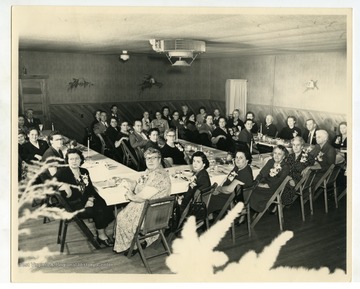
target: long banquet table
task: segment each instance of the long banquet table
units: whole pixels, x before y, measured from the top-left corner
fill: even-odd
[[[129,202],[125,197],[126,189],[121,184],[121,180],[125,178],[137,181],[145,172],[138,172],[79,143],[76,147],[84,153],[85,161],[82,167],[88,169],[93,183],[98,192],[108,205],[115,205]],[[234,166],[233,164],[225,164],[218,160],[226,160],[227,152],[210,147],[198,145],[184,140],[178,140],[185,147],[186,153],[190,155],[197,150],[203,151],[207,156],[212,165],[208,169],[210,179],[212,184],[217,182],[220,186]],[[169,172],[171,183],[171,195],[183,193],[187,191],[189,183],[189,178],[192,174],[190,165],[173,166],[165,169]],[[266,160],[271,154],[265,154],[254,157],[252,164],[253,174],[255,179]],[[43,140],[51,132],[49,131],[43,131],[41,137]],[[62,152],[66,153],[67,147],[65,144]],[[68,138],[64,135],[65,143],[69,142]]]

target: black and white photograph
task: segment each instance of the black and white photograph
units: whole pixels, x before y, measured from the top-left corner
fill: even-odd
[[[133,282],[351,282],[353,278],[353,171],[353,70],[353,11],[352,7],[242,7],[238,5],[208,6],[193,5],[179,6],[170,1],[172,5],[93,5],[83,6],[40,4],[11,6],[11,152],[11,211],[11,282]]]

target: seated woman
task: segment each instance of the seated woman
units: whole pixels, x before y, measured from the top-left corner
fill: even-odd
[[[339,128],[340,134],[338,135],[336,135],[331,144],[332,144],[333,147],[337,149],[345,148],[346,150],[347,146],[347,122],[342,122],[339,124]]]
[[[257,124],[254,119],[255,118],[255,114],[251,111],[248,111],[246,114],[246,118],[244,119],[251,119],[253,121],[253,125],[251,131],[252,134],[257,134],[259,132],[259,128]]]
[[[28,132],[28,136],[29,142],[23,144],[22,151],[22,155],[23,159],[26,163],[30,163],[33,161],[41,161],[42,157],[42,156],[49,147],[47,142],[42,140],[38,140],[39,134],[39,132],[37,128],[31,127]]]
[[[205,119],[205,123],[204,123],[198,128],[200,136],[201,144],[207,146],[212,146],[211,142],[212,134],[215,128],[215,126],[213,123],[213,119],[212,115],[207,115]]]
[[[188,117],[185,123],[185,134],[184,139],[194,143],[199,143],[199,132],[196,125],[195,119],[195,115],[193,112],[189,112],[188,115]]]
[[[212,213],[216,211],[220,211],[228,200],[230,194],[234,192],[235,188],[239,185],[241,185],[245,188],[252,186],[253,182],[253,175],[252,170],[250,166],[252,159],[251,154],[247,151],[237,151],[235,158],[235,165],[231,172],[228,175],[226,179],[222,185],[217,187],[210,200],[208,210],[208,214]],[[239,196],[240,198],[243,196]]]
[[[28,132],[28,127],[25,126],[25,116],[23,115],[19,115],[18,118],[18,130],[20,130],[24,133],[27,134]]]
[[[203,123],[204,123],[206,115],[207,115],[206,110],[204,106],[202,106],[199,108],[199,112],[196,116],[196,123],[199,128]]]
[[[166,129],[164,137],[165,135],[166,144],[161,148],[161,152],[164,159],[171,165],[181,165],[188,164],[189,162],[189,158],[186,153],[183,147],[180,143],[175,142],[176,133],[174,129],[171,128],[167,130]]]
[[[61,193],[67,200],[72,209],[75,210],[85,209],[86,210],[78,214],[79,217],[84,218],[93,218],[97,232],[97,242],[110,248],[113,244],[106,234],[106,228],[114,219],[113,211],[111,207],[107,206],[104,200],[97,192],[92,183],[88,170],[79,166],[85,161],[82,152],[76,149],[69,149],[66,154],[65,159],[69,166],[57,171],[55,176],[59,182],[65,183],[59,189]]]
[[[159,136],[159,130],[156,128],[151,128],[149,131],[149,140],[146,145],[145,144],[144,151],[151,147],[160,151],[160,147],[158,142]]]
[[[233,134],[238,134],[241,130],[245,128],[244,123],[240,118],[240,111],[237,109],[235,109],[232,114],[232,118],[229,117],[227,124],[227,127],[231,130]]]
[[[306,168],[313,165],[315,161],[314,157],[311,155],[307,149],[304,149],[305,142],[303,138],[298,136],[291,140],[293,152],[288,156],[286,161],[290,168],[289,176],[292,178],[286,186],[282,195],[282,205],[290,205],[294,201],[295,193],[294,189],[297,183],[299,182],[306,171]]]
[[[211,183],[209,175],[206,169],[209,167],[209,162],[206,156],[203,152],[197,151],[192,155],[191,160],[192,168],[194,175],[190,178],[191,180],[188,190],[184,195],[180,207],[181,214],[184,210],[194,196],[196,189],[203,190],[211,186]]]
[[[270,199],[273,194],[288,175],[290,171],[290,167],[285,161],[288,154],[287,149],[281,145],[276,145],[273,150],[273,158],[270,159],[261,170],[255,180],[255,181],[259,183],[257,187],[254,189],[250,198],[250,206],[254,211],[258,212],[262,212],[265,208],[267,203]],[[249,196],[244,194],[244,200]]]
[[[185,124],[183,120],[179,118],[179,112],[176,110],[174,110],[172,115],[172,119],[169,124],[170,128],[177,129],[178,131],[178,137],[182,139],[184,139],[185,131]]]
[[[283,128],[280,132],[279,136],[281,139],[290,140],[297,136],[301,136],[301,129],[295,126],[296,122],[296,118],[293,116],[288,116],[287,119],[287,126]]]
[[[225,151],[229,151],[234,152],[235,147],[234,142],[230,133],[227,127],[226,126],[226,121],[225,117],[219,117],[218,124],[219,126],[214,129],[216,130],[213,131],[211,140],[212,144],[215,144],[217,149]]]
[[[151,123],[151,128],[158,128],[161,138],[162,136],[163,138],[165,130],[169,129],[169,125],[167,120],[163,119],[162,120],[162,115],[160,111],[156,111],[155,115],[156,119],[152,120]]]
[[[140,217],[142,213],[145,201],[151,199],[156,199],[169,196],[171,191],[171,180],[166,170],[161,165],[161,152],[152,148],[148,148],[144,154],[147,168],[144,175],[135,183],[135,182],[128,180],[123,180],[123,185],[128,188],[126,195],[130,202],[125,208],[118,213],[117,218],[117,223],[115,240],[114,251],[118,253],[126,251],[130,246],[137,228]],[[146,239],[143,246],[149,245],[155,241],[159,236],[155,236]]]

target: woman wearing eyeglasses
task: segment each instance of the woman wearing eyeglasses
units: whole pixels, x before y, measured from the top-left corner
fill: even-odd
[[[140,217],[142,213],[145,201],[151,199],[156,199],[169,196],[171,191],[171,182],[168,172],[161,166],[161,154],[159,150],[150,147],[145,151],[144,155],[147,168],[145,172],[137,182],[133,182],[129,180],[123,180],[122,185],[128,189],[126,195],[130,202],[117,216],[117,223],[115,240],[114,251],[117,253],[123,252],[126,256],[134,236]],[[155,236],[145,239],[147,240],[141,244],[144,248],[154,242],[159,236]],[[132,253],[135,254],[137,250]]]

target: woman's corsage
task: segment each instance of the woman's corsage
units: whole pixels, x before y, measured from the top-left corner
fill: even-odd
[[[269,173],[270,177],[275,177],[281,170],[282,169],[280,164],[274,164],[273,168],[271,168]]]
[[[195,175],[191,177],[190,180],[189,187],[191,188],[195,188],[193,187],[197,186],[197,182],[196,184],[197,179]]]
[[[183,152],[184,150],[184,149],[181,144],[177,143],[176,142],[175,146],[179,151]]]
[[[146,175],[140,175],[142,176],[138,179],[137,183],[140,184],[144,184],[146,181],[148,177],[148,175],[144,174]]]
[[[303,149],[300,160],[301,163],[304,163],[308,161],[308,155],[311,150],[311,147],[307,147],[309,148]]]
[[[234,171],[233,171],[228,175],[227,179],[232,182],[234,179],[238,174]]]
[[[81,175],[81,178],[85,186],[88,186],[89,184],[89,178],[87,174],[83,174],[85,175]]]
[[[341,142],[341,136],[338,136],[335,141],[335,144],[340,144]]]
[[[324,153],[320,151],[315,159],[316,160],[320,162],[324,161],[323,160]]]

